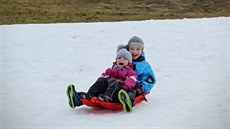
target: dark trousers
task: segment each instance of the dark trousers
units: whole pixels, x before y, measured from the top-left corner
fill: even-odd
[[[96,82],[89,88],[88,92],[91,96],[98,97],[99,93],[100,94],[106,93],[105,92],[108,86],[108,82],[106,78],[101,77],[99,78],[98,78]]]
[[[118,93],[121,88],[122,84],[115,79],[112,79],[108,81],[108,87],[105,92],[104,94],[110,97],[114,103],[115,102],[118,101]]]
[[[118,92],[121,88],[122,84],[121,84],[115,79],[110,79],[109,81],[105,78],[101,77],[99,78],[98,78],[96,82],[89,88],[88,93],[92,96],[98,97],[99,94],[104,94],[110,97],[113,101],[117,101],[118,96]]]
[[[89,96],[98,97],[99,94],[104,94],[112,98],[113,101],[117,101],[118,99],[118,93],[121,88],[121,86],[124,84],[120,84],[116,79],[112,79],[108,81],[106,78],[105,78],[102,77],[98,78],[94,84],[90,87],[87,93],[88,93],[91,95]],[[132,102],[134,102],[135,96],[136,96],[135,91],[134,89],[131,89],[128,93]]]

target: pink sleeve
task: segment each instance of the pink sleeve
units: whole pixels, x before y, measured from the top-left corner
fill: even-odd
[[[103,73],[102,74],[103,77],[109,77],[110,74],[112,70],[111,68],[107,68],[109,69],[105,69],[107,70]]]
[[[133,70],[129,70],[128,73],[127,79],[126,79],[124,87],[123,85],[123,90],[124,88],[127,92],[128,91],[133,88],[134,88],[136,84],[137,76],[136,72]]]

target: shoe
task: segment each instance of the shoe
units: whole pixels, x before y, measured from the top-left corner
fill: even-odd
[[[73,84],[69,84],[71,85],[68,85],[66,92],[68,98],[68,102],[71,108],[75,108],[77,106],[81,106],[82,105],[81,101],[80,103],[81,95],[75,91],[75,88]]]
[[[118,93],[118,98],[121,104],[122,104],[123,110],[127,112],[131,112],[132,110],[132,103],[128,94],[125,90],[121,89]]]
[[[112,98],[106,95],[102,94],[101,93],[98,97],[100,101],[109,102],[113,101],[112,100]]]
[[[81,96],[81,98],[91,100],[92,96],[91,94],[84,92],[78,92]]]

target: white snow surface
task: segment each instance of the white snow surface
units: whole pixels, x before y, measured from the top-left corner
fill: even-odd
[[[185,19],[179,20],[157,20],[114,22],[84,23],[50,24],[0,25],[0,40],[1,68],[0,75],[1,79],[0,88],[0,95],[1,99],[0,106],[0,129],[66,129],[70,128],[89,129],[100,129],[104,128],[111,129],[230,129],[229,80],[229,72],[230,17],[219,17],[217,18]],[[127,44],[128,40],[135,35],[141,37],[144,41],[145,45],[144,49],[147,61],[151,64],[157,78],[157,82],[149,95],[147,96],[148,102],[143,102],[137,105],[133,108],[133,112],[129,113],[121,111],[114,111],[99,109],[95,109],[85,106],[71,109],[67,103],[66,88],[68,84],[73,83],[78,91],[86,91],[90,87],[106,68],[111,67],[116,55],[116,49],[119,44]]]

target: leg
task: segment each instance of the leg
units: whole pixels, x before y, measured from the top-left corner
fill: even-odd
[[[133,104],[136,96],[135,93],[135,89],[133,88],[128,92],[127,92],[130,98],[130,100],[132,104],[133,107],[134,105]]]
[[[75,88],[73,84],[69,84],[71,85],[68,85],[66,92],[68,98],[68,102],[71,108],[75,108],[77,106],[81,106],[82,104],[80,101],[81,95],[75,91]]]
[[[132,110],[132,102],[130,98],[130,96],[125,90],[121,89],[118,94],[118,98],[123,107],[123,110],[127,112],[131,112]]]
[[[98,97],[99,94],[103,94],[106,90],[108,86],[108,82],[106,78],[101,77],[99,78],[98,78],[96,82],[90,87],[87,93],[90,94],[91,97]]]
[[[99,97],[99,98],[101,101],[110,102],[114,102],[118,101],[118,91],[119,91],[121,87],[121,83],[120,85],[119,82],[115,79],[110,80],[108,81],[108,85],[109,85],[104,94],[100,94]]]
[[[117,100],[118,95],[118,91],[119,91],[121,87],[116,79],[113,79],[108,82],[109,83],[109,87],[107,89],[104,94],[107,96],[109,96],[113,102],[117,101],[118,99]]]

